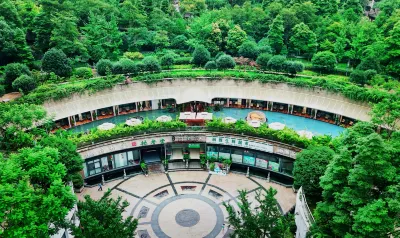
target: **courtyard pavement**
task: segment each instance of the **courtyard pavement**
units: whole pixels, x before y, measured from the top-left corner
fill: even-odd
[[[249,200],[253,202],[252,206],[257,206],[255,199],[257,191],[263,192],[270,187],[275,188],[278,192],[276,196],[282,213],[288,212],[295,204],[295,193],[289,188],[258,178],[252,177],[248,178],[241,174],[230,173],[226,176],[211,175],[204,171],[182,171],[176,172],[151,174],[147,177],[140,175],[126,179],[116,180],[105,184],[102,191],[97,191],[98,187],[86,188],[83,193],[77,194],[79,200],[83,200],[84,195],[89,195],[94,199],[100,199],[107,189],[112,189],[112,198],[120,196],[131,204],[124,213],[124,217],[133,216],[140,219],[136,237],[157,237],[161,238],[168,237],[177,238],[196,237],[229,237],[228,220],[228,215],[222,202],[230,203],[236,210],[240,210],[237,205],[238,190],[247,190]],[[225,223],[225,227],[221,226]]]

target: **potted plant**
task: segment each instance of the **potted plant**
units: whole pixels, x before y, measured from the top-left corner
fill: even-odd
[[[74,192],[79,193],[81,193],[83,190],[84,186],[84,182],[82,176],[80,174],[77,173],[71,176],[73,177],[71,179],[73,184],[74,190]]]
[[[215,163],[214,162],[210,164],[210,171],[214,172],[215,167]]]
[[[188,166],[190,158],[190,154],[188,153],[184,153],[183,156],[183,160],[185,161],[186,167],[187,169],[188,167]]]
[[[169,163],[168,159],[164,159],[163,162],[164,167],[165,171],[168,171],[168,161]]]
[[[141,168],[145,176],[149,175],[148,174],[148,168],[145,162],[141,162],[140,165]]]
[[[207,161],[206,156],[205,154],[200,154],[200,163],[202,168],[204,169],[206,166]]]
[[[230,169],[231,163],[232,165],[232,160],[230,159],[225,159],[223,162],[224,165],[226,169],[226,173],[228,174]]]

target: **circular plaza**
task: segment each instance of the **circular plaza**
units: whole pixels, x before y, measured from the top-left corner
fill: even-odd
[[[111,189],[112,197],[120,197],[130,203],[124,213],[124,217],[132,216],[138,219],[138,226],[135,237],[228,237],[232,231],[228,221],[228,214],[223,203],[231,204],[235,210],[239,209],[237,205],[239,194],[238,190],[246,190],[248,198],[253,208],[257,206],[255,199],[257,193],[264,194],[266,189],[272,187],[278,191],[276,197],[280,210],[284,215],[294,207],[296,196],[291,187],[286,187],[258,177],[248,177],[244,174],[232,173],[225,175],[213,175],[203,171],[179,171],[166,173],[151,173],[147,177],[141,174],[135,175],[128,178],[114,180],[105,184],[102,191],[98,191],[97,187],[86,188],[83,193],[77,195],[83,200],[84,195],[88,195],[95,199],[100,199],[106,190]]]

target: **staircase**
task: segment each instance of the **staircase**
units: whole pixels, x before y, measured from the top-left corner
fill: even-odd
[[[161,163],[151,163],[153,164],[148,164],[148,168],[149,174],[154,173],[163,173],[165,172],[164,167]]]

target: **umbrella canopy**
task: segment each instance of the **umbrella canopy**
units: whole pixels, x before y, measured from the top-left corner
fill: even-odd
[[[258,120],[250,120],[252,121],[248,121],[248,124],[253,127],[256,128],[260,127],[261,126],[261,122]]]
[[[135,126],[140,124],[143,122],[140,120],[135,118],[131,118],[131,119],[126,120],[126,125],[131,126]]]
[[[264,113],[260,111],[253,111],[249,113],[248,113],[247,117],[247,121],[257,120],[261,122],[266,122],[267,120],[265,113]]]
[[[235,123],[237,120],[231,117],[225,117],[223,120],[223,122],[228,124],[231,123]]]
[[[269,129],[270,128],[274,130],[283,130],[285,126],[285,124],[278,122],[273,122],[275,123],[270,123],[269,125]]]
[[[305,130],[301,130],[296,132],[301,136],[303,136],[309,139],[312,139],[313,135],[313,133],[309,131]]]
[[[115,124],[111,123],[104,123],[100,125],[97,127],[99,130],[109,130],[114,128],[115,126]]]
[[[171,117],[166,115],[163,115],[159,117],[156,119],[158,122],[167,122],[172,121],[172,118]]]

